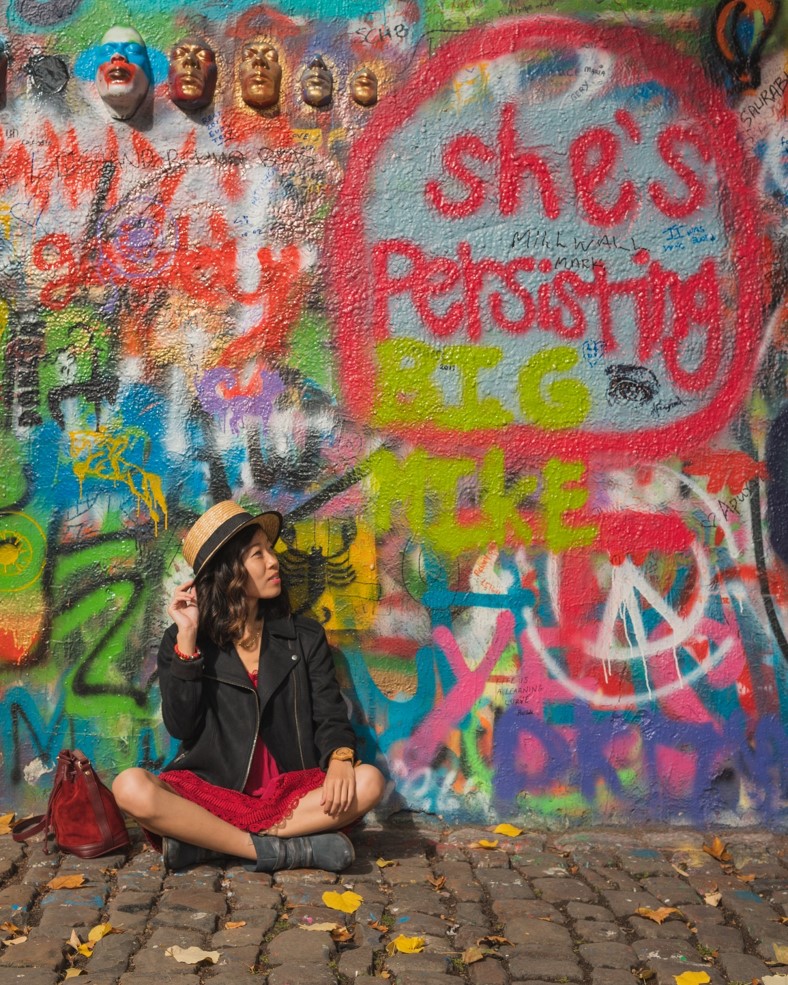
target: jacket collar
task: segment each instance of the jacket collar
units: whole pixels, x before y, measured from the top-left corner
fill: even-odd
[[[296,631],[292,615],[288,615],[277,619],[266,620],[264,630],[273,636],[277,636],[292,639],[296,639]]]
[[[258,677],[258,691],[262,709],[284,679],[292,670],[300,659],[300,647],[283,641],[294,641],[297,637],[293,619],[289,616],[265,621],[261,646],[262,657]],[[227,650],[213,646],[214,657],[212,661],[206,651],[206,671],[209,676],[214,676],[228,682],[249,688],[251,681],[237,653],[231,649]]]

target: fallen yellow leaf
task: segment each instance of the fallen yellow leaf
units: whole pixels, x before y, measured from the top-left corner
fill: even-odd
[[[523,829],[517,828],[510,824],[506,823],[502,823],[495,828],[493,833],[504,835],[508,837],[517,837],[521,834]]]
[[[220,952],[216,951],[206,951],[198,947],[194,946],[187,948],[183,948],[177,945],[173,945],[165,950],[165,956],[173,957],[176,961],[184,964],[195,965],[207,960],[210,964],[216,964],[220,957]]]
[[[727,845],[719,836],[715,836],[711,841],[711,845],[703,844],[703,851],[722,862],[730,862],[733,858],[727,850]]]
[[[88,941],[97,942],[107,935],[117,931],[115,929],[110,923],[103,923],[93,926],[88,934]]]
[[[661,925],[671,914],[680,912],[676,907],[661,907],[656,909],[652,909],[647,907],[640,907],[635,910],[636,914],[651,920]]]
[[[377,866],[381,869],[390,866],[394,866],[398,864],[397,862],[392,860],[388,860],[380,856],[376,861]]]
[[[10,922],[6,921],[0,925],[0,930],[7,932],[17,932],[20,928],[16,925]]]
[[[425,949],[426,942],[423,938],[415,936],[409,937],[401,934],[392,941],[386,947],[387,953],[391,956],[397,951],[404,953],[419,953]]]
[[[87,943],[80,944],[80,946],[76,948],[77,952],[82,955],[88,957],[92,956],[93,951],[95,946],[95,942],[85,942]]]
[[[674,977],[676,985],[704,985],[711,982],[710,976],[705,972],[692,972],[688,971]]]
[[[14,812],[13,812],[0,815],[0,835],[11,833],[13,820],[15,816]]]
[[[239,921],[228,921],[224,923],[224,928],[228,930],[232,930],[240,928],[246,925],[247,922],[244,919]]]
[[[716,891],[704,895],[703,899],[706,904],[712,906],[716,907],[720,904],[722,897],[722,892]]]
[[[351,930],[345,927],[336,927],[330,934],[333,940],[338,943],[344,943],[354,938],[354,930]]]
[[[341,893],[332,891],[322,893],[322,901],[328,907],[349,914],[354,913],[360,906],[363,901],[363,897],[355,892],[349,891]]]
[[[788,963],[788,946],[779,944],[773,944],[776,960],[781,963]]]
[[[485,956],[484,954],[478,946],[470,946],[461,955],[462,962],[467,965],[483,960]]]
[[[10,946],[17,945],[23,943],[28,939],[27,935],[22,935],[4,940],[0,943],[5,946]]]
[[[368,925],[373,929],[382,933],[388,933],[389,927],[382,923],[372,920],[368,920]]]
[[[340,929],[340,925],[335,922],[316,922],[318,923],[306,924],[298,924],[299,928],[306,931],[324,931],[329,932]]]
[[[68,888],[77,888],[85,884],[86,880],[86,876],[81,875],[59,876],[54,878],[47,883],[47,887],[53,890]]]
[[[82,969],[72,967],[66,970],[65,979],[71,978],[79,976],[86,974],[86,972]]]
[[[481,839],[476,843],[473,844],[469,847],[478,847],[489,850],[498,848],[499,843],[498,839],[494,841],[485,839]]]

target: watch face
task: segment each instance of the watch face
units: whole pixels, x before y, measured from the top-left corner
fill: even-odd
[[[332,758],[340,760],[351,760],[354,755],[353,750],[345,747],[334,750]]]

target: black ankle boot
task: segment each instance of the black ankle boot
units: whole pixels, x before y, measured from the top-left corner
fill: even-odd
[[[355,857],[354,850],[351,842],[345,835],[337,832],[290,838],[280,838],[275,836],[250,834],[257,854],[257,861],[244,863],[244,867],[252,871],[273,872],[281,869],[304,868],[318,868],[336,872],[342,871],[352,863]]]
[[[162,854],[166,870],[176,871],[208,861],[220,859],[226,857],[219,853],[203,848],[169,837],[162,837]]]

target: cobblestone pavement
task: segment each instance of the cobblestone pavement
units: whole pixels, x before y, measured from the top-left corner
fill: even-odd
[[[79,980],[87,985],[161,985],[198,980],[222,985],[246,981],[280,985],[441,985],[567,982],[588,985],[673,985],[685,971],[702,974],[679,982],[749,983],[788,973],[788,837],[762,832],[720,831],[730,857],[721,861],[703,850],[704,843],[714,848],[714,834],[685,830],[595,830],[560,834],[530,833],[511,838],[480,828],[445,828],[439,820],[403,813],[383,824],[370,824],[353,832],[357,862],[342,876],[300,869],[270,876],[248,873],[239,866],[203,865],[181,873],[165,873],[160,856],[138,842],[130,854],[89,861],[43,852],[40,842],[25,848],[0,838],[0,919],[7,942],[0,956],[0,985],[54,985],[82,969]],[[325,906],[322,893],[350,889],[363,898],[352,916]],[[215,963],[185,964],[166,952],[174,945],[214,952]],[[79,955],[74,947],[100,922],[121,930],[96,941],[91,954]],[[420,953],[403,953],[388,946],[400,935],[426,942]],[[59,876],[84,876],[81,887],[50,889],[46,883]],[[347,940],[335,941],[326,929],[305,933],[304,926],[339,923]],[[498,847],[478,847],[483,839]]]

